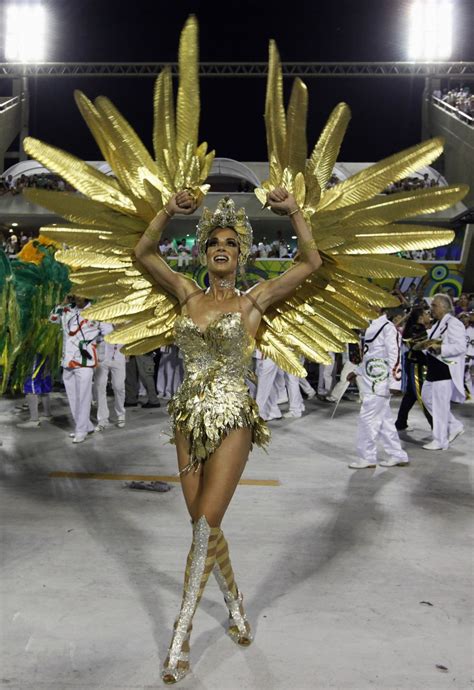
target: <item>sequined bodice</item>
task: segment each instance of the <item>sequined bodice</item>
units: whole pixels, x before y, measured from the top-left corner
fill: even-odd
[[[181,315],[175,320],[174,339],[183,354],[185,374],[182,384],[168,404],[168,410],[172,419],[173,439],[178,430],[189,442],[190,463],[181,472],[189,471],[192,467],[196,468],[215,452],[225,437],[234,429],[247,428],[252,429],[252,442],[262,447],[268,442],[270,433],[264,421],[259,417],[257,404],[248,392],[247,379],[254,379],[250,365],[255,342],[245,328],[240,312],[225,312],[211,322],[203,332],[189,316]]]
[[[243,324],[240,312],[225,312],[209,324],[203,332],[189,316],[181,315],[175,321],[175,342],[183,354],[186,376],[193,378],[209,377],[209,373],[219,378],[240,378],[246,376],[255,345],[255,341],[246,330]]]

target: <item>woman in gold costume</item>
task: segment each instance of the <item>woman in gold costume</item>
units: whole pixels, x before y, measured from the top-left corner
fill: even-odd
[[[176,683],[189,672],[189,641],[193,617],[210,573],[214,571],[229,611],[229,635],[239,645],[248,645],[252,640],[251,630],[243,609],[242,596],[235,582],[226,541],[220,525],[244,469],[252,444],[263,445],[269,440],[269,432],[245,383],[262,315],[273,304],[286,298],[322,264],[308,225],[293,196],[283,188],[275,188],[268,196],[268,205],[275,213],[288,215],[298,239],[301,260],[279,277],[256,285],[248,292],[240,293],[235,286],[238,264],[246,262],[252,241],[251,228],[243,208],[236,212],[232,200],[222,199],[214,215],[205,208],[198,229],[198,241],[201,254],[208,266],[210,287],[203,292],[194,281],[173,270],[156,252],[157,241],[170,218],[177,214],[191,214],[197,206],[193,196],[188,190],[176,193],[155,217],[136,246],[134,254],[156,283],[180,300],[181,312],[175,323],[175,341],[184,354],[186,374],[181,387],[169,405],[184,497],[193,525],[193,539],[187,560],[181,609],[175,623],[171,643],[162,674],[165,683]]]

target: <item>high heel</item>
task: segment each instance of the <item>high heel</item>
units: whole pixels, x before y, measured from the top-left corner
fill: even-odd
[[[243,597],[235,582],[234,575],[229,554],[227,542],[221,530],[218,541],[216,560],[213,571],[218,584],[223,594],[225,602],[229,612],[229,617],[227,635],[237,644],[241,646],[247,646],[251,644],[253,637],[248,620],[243,608]]]
[[[195,523],[193,531],[193,539],[187,561],[182,602],[180,612],[174,626],[174,630],[167,658],[163,666],[161,674],[162,679],[165,684],[173,684],[179,682],[190,672],[189,657],[189,640],[192,628],[192,620],[206,584],[215,562],[217,541],[219,536],[220,528],[211,528],[204,515]]]
[[[227,633],[232,640],[237,644],[241,646],[248,646],[253,642],[253,637],[248,620],[243,608],[243,598],[242,594],[238,589],[238,593],[237,597],[228,596],[224,596],[225,601],[229,611],[229,623]]]
[[[192,626],[183,634],[177,627],[178,622],[176,620],[173,635],[167,658],[163,666],[162,673],[162,679],[165,684],[173,684],[178,682],[184,678],[190,671],[189,658],[189,643]]]

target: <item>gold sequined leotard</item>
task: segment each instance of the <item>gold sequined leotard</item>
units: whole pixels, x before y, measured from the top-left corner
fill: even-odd
[[[262,446],[269,442],[270,433],[263,419],[259,416],[257,404],[250,395],[245,379],[249,377],[251,357],[256,343],[245,329],[239,312],[226,312],[211,322],[203,332],[189,316],[179,315],[175,323],[175,342],[183,354],[185,375],[181,386],[167,406],[171,416],[174,441],[177,429],[189,440],[190,462],[179,474],[198,468],[219,446],[225,436],[232,430],[247,427],[252,429],[252,443]]]

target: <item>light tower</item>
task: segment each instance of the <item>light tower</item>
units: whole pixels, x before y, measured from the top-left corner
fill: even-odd
[[[47,15],[45,7],[40,0],[20,2],[11,2],[4,7],[5,45],[5,57],[7,61],[19,63],[18,70],[19,76],[13,79],[12,95],[19,98],[20,117],[19,150],[12,153],[20,160],[27,160],[22,144],[24,138],[28,135],[29,113],[29,100],[28,81],[22,66],[34,62],[41,62],[45,60],[46,52],[47,24]]]

